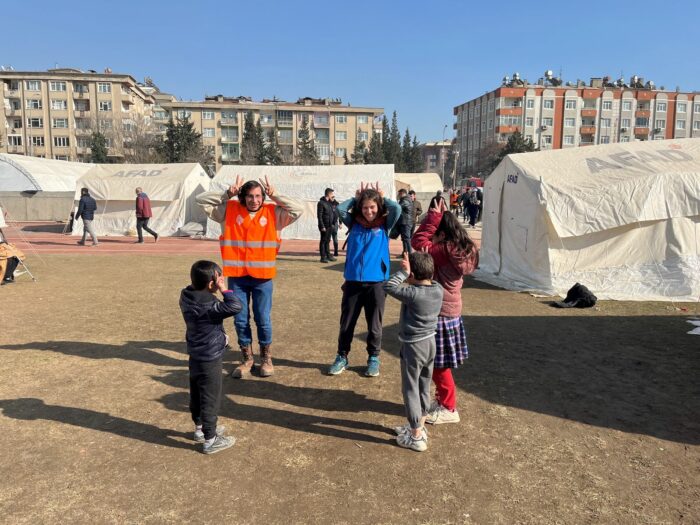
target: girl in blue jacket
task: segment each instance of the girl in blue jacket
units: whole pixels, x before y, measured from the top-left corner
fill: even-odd
[[[329,374],[338,375],[348,367],[348,357],[356,323],[363,308],[368,327],[367,346],[368,359],[365,375],[371,377],[379,376],[380,363],[379,356],[381,344],[383,311],[386,297],[383,288],[383,283],[388,280],[390,268],[389,247],[389,233],[400,217],[401,207],[394,201],[384,197],[378,183],[374,186],[362,183],[355,197],[345,201],[337,207],[341,220],[347,227],[349,232],[344,273],[345,282],[342,286],[343,293],[341,307],[340,330],[338,341],[338,354],[329,369]]]

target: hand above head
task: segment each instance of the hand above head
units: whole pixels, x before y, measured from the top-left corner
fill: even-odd
[[[227,192],[229,196],[229,198],[233,198],[233,197],[238,195],[240,189],[244,182],[242,176],[238,175],[237,175],[235,183],[228,188]]]
[[[380,190],[379,181],[376,181],[374,189],[378,192],[380,197],[383,199],[384,197],[384,192],[381,188]]]
[[[274,187],[270,182],[268,176],[266,175],[264,179],[259,179],[259,181],[262,186],[265,193],[270,197],[274,196],[275,191]]]

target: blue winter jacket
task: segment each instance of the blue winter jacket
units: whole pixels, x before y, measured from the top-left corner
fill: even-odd
[[[344,278],[349,281],[370,282],[379,282],[388,280],[390,273],[389,246],[389,238],[388,233],[398,220],[401,213],[401,207],[394,201],[385,197],[384,202],[388,213],[386,222],[383,226],[371,229],[366,228],[355,222],[349,212],[355,205],[355,199],[351,198],[338,205],[338,211],[340,218],[349,230],[346,259],[344,273]]]
[[[88,195],[82,195],[80,199],[77,213],[75,217],[75,221],[82,217],[84,221],[87,220],[91,221],[94,220],[94,213],[97,208],[95,199]]]

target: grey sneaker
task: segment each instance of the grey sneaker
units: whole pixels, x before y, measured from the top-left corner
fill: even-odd
[[[410,435],[411,431],[411,429],[410,424],[406,423],[406,424],[399,426],[394,427],[394,430],[397,435],[408,434]],[[422,430],[422,435],[427,441],[428,437],[428,435],[427,430],[424,426],[421,430]]]
[[[418,439],[414,438],[410,433],[399,434],[396,439],[397,444],[403,448],[407,448],[418,452],[422,452],[428,449],[427,441],[427,437],[423,435]]]
[[[451,411],[441,406],[435,411],[427,416],[426,423],[435,425],[439,424],[452,423],[457,423],[461,420],[459,414],[457,410]]]
[[[211,444],[207,445],[206,441],[202,446],[202,450],[204,454],[213,454],[221,451],[231,447],[235,444],[236,439],[232,436],[229,437],[225,436],[217,436]]]
[[[196,429],[193,436],[193,440],[198,443],[205,443],[205,437],[202,429]],[[216,426],[216,436],[221,436],[225,433],[226,427],[224,426]]]

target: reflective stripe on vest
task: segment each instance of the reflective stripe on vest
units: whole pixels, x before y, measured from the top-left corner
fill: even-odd
[[[276,258],[281,244],[276,227],[274,204],[264,204],[258,212],[252,218],[246,207],[235,200],[229,200],[227,204],[225,221],[220,243],[224,275],[230,277],[238,277],[249,276],[262,279],[270,279],[276,276]]]

